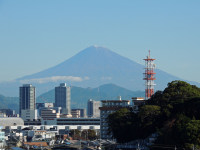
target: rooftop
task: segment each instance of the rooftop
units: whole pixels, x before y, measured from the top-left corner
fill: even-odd
[[[115,103],[124,102],[130,102],[130,100],[101,100],[101,102],[117,102]]]
[[[15,126],[24,125],[24,122],[22,118],[16,117],[0,117],[0,126]]]

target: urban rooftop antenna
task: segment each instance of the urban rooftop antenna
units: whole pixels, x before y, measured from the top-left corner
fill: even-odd
[[[155,83],[154,85],[154,80],[156,80],[155,75],[156,73],[154,71],[155,67],[154,60],[156,59],[151,58],[150,55],[150,51],[149,49],[149,54],[145,60],[144,58],[145,62],[145,69],[144,78],[143,78],[145,81],[145,88],[146,86],[145,93],[145,100],[148,100],[154,93],[154,89]]]

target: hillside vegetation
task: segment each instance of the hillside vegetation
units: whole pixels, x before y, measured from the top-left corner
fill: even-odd
[[[108,116],[109,127],[117,141],[122,143],[131,141],[139,139],[145,139],[153,133],[157,133],[158,137],[155,144],[163,145],[163,149],[167,145],[175,145],[179,148],[192,149],[193,145],[197,148],[200,148],[200,88],[189,84],[183,81],[173,81],[168,84],[164,91],[158,91],[147,101],[145,105],[141,106],[138,113],[134,113],[132,109],[128,109],[124,108]],[[152,150],[157,148],[152,146]],[[161,149],[161,147],[158,148]]]

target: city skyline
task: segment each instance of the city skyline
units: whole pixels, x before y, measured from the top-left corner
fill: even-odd
[[[197,18],[200,16],[199,1],[167,1],[163,2],[157,1],[127,1],[126,3],[121,1],[106,1],[96,2],[88,0],[84,1],[61,1],[57,2],[53,1],[7,1],[2,0],[0,3],[1,32],[0,37],[1,42],[0,49],[0,68],[2,72],[0,76],[0,81],[8,81],[49,68],[58,64],[73,56],[80,51],[92,45],[96,45],[106,47],[119,54],[144,65],[143,59],[150,48],[152,52],[152,57],[157,59],[156,62],[158,68],[183,79],[193,81],[200,82],[199,76],[200,74],[198,63],[198,56],[200,55],[199,46],[199,35],[200,31],[199,27],[200,23]]]

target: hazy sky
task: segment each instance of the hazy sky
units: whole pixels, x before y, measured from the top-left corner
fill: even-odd
[[[200,82],[200,67],[199,63],[200,51],[200,0],[195,0],[190,1],[186,0],[97,0],[5,0],[0,0],[0,81],[5,81],[12,80],[30,74],[38,72],[58,64],[71,57],[80,51],[92,45],[104,46],[121,55],[129,58],[139,63],[144,64],[143,59],[147,54],[150,48],[152,52],[152,57],[156,58],[156,67],[169,73],[188,80]]]

